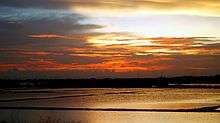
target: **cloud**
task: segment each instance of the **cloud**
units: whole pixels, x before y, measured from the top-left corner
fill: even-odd
[[[74,43],[70,40],[76,41],[76,40],[85,42],[84,46],[61,45],[57,45],[51,46],[54,41],[45,46],[45,42],[41,45],[37,45],[33,48],[21,48],[17,47],[16,49],[2,48],[1,51],[4,56],[0,61],[2,71],[9,71],[15,69],[22,71],[34,71],[43,72],[47,71],[52,72],[60,72],[83,71],[102,72],[106,73],[111,72],[112,75],[116,73],[125,73],[129,74],[138,71],[144,71],[147,73],[153,73],[157,71],[172,71],[175,73],[184,70],[186,73],[186,69],[194,71],[200,70],[192,68],[206,68],[211,65],[211,67],[203,70],[208,71],[214,71],[215,67],[217,68],[217,62],[212,62],[219,57],[219,48],[218,39],[211,37],[182,37],[176,38],[167,37],[149,38],[137,35],[122,33],[86,33],[84,34],[63,35],[53,34],[41,34],[29,35],[29,38],[38,39],[37,44],[41,44],[41,40],[58,40],[68,39],[68,44]],[[11,62],[7,59],[21,59],[23,61]],[[201,62],[204,64],[197,64],[197,62]],[[206,59],[208,57],[213,59]],[[181,62],[185,60],[185,63]]]
[[[216,0],[192,0],[188,1],[178,0],[162,0],[164,1],[156,0],[128,0],[130,1],[124,0],[110,0],[112,1],[104,0],[96,0],[92,1],[85,2],[85,1],[80,2],[76,2],[77,4],[72,7],[75,11],[90,15],[92,16],[91,9],[100,15],[106,15],[106,13],[112,15],[120,15],[129,16],[129,14],[127,13],[133,14],[137,13],[138,14],[177,14],[196,15],[215,16],[219,16],[219,10],[220,2]],[[98,10],[102,9],[103,11],[101,12]],[[105,13],[102,12],[104,11]]]
[[[4,8],[0,8],[4,10],[8,10],[7,14],[5,16],[4,12],[0,11],[0,33],[3,35],[0,35],[0,44],[3,46],[8,45],[12,45],[16,44],[16,45],[33,42],[36,41],[32,39],[31,40],[30,35],[35,36],[37,39],[36,35],[40,36],[51,35],[47,37],[58,35],[66,36],[72,34],[76,34],[87,33],[94,29],[101,28],[102,28],[102,26],[91,24],[81,24],[80,21],[85,19],[87,18],[83,16],[66,10],[58,10],[38,9],[28,8],[22,9],[2,7]],[[63,42],[64,41],[70,39],[62,37]],[[78,42],[78,44],[76,42],[76,46],[84,42]],[[46,40],[50,38],[44,38]],[[61,39],[61,37],[57,38],[59,37],[56,38]]]
[[[183,38],[185,37],[179,38],[171,38],[167,37],[169,38],[152,38],[153,41],[151,42],[164,46],[184,46],[197,45],[197,43],[195,43],[195,40],[198,40],[195,38],[189,38],[191,37],[187,38]]]
[[[184,75],[190,72],[194,75],[206,73],[211,74],[219,73],[219,62],[220,48],[217,29],[219,17],[202,17],[200,15],[209,16],[219,16],[219,2],[214,0],[194,0],[190,1],[174,0],[110,0],[22,0],[6,1],[0,2],[0,71],[6,75],[10,75],[14,70],[17,76],[23,73],[31,73],[37,76],[42,73],[55,76],[59,74],[62,78],[69,77],[107,76],[128,77],[143,77],[161,75],[161,73],[165,73],[169,75]],[[153,36],[151,34],[179,34],[182,35],[178,37],[167,36],[161,37]],[[152,14],[166,14],[164,15],[147,16]],[[194,34],[187,37],[181,34]],[[196,14],[200,16],[187,16]],[[93,74],[98,72],[99,75]],[[179,27],[180,24],[185,25]],[[183,16],[180,14],[187,14]],[[173,14],[179,14],[174,16]],[[112,17],[107,16],[112,15]]]
[[[13,7],[22,8],[48,8],[52,9],[56,8],[61,9],[65,9],[67,6],[68,8],[68,4],[70,3],[70,0],[15,0],[11,1],[2,1],[0,5],[1,6]]]
[[[28,35],[28,37],[35,38],[41,38],[45,39],[50,38],[57,39],[55,38],[68,39],[68,37],[63,35],[49,34],[40,34],[38,35]]]
[[[107,34],[102,34],[88,37],[87,41],[89,45],[105,49],[109,52],[108,48],[113,48],[110,50],[113,51],[120,51],[125,48],[126,53],[130,54],[143,55],[175,55],[177,54],[182,55],[195,54],[193,55],[211,54],[209,55],[219,54],[218,45],[219,39],[214,37],[164,37],[150,38],[138,35],[135,35],[123,33],[105,33]],[[120,53],[115,53],[118,54],[122,54]],[[95,53],[95,51],[92,52]],[[213,48],[216,47],[218,48]]]
[[[158,65],[152,65],[158,62],[160,62],[164,60],[170,60],[168,59],[159,59],[155,58],[155,59],[146,60],[142,62],[143,61],[136,60],[138,61],[115,60],[106,61],[99,63],[89,63],[85,64],[79,63],[59,63],[53,60],[47,61],[41,60],[43,61],[27,61],[23,63],[17,64],[0,64],[1,71],[7,71],[12,69],[16,69],[20,71],[43,71],[41,72],[48,71],[61,71],[59,72],[66,71],[77,70],[86,71],[90,70],[101,71],[110,71],[118,73],[122,72],[139,71],[156,71],[166,69],[170,66]],[[147,64],[147,63],[153,63],[148,65]]]
[[[121,14],[126,15],[126,13],[133,13],[138,12],[139,14],[142,13],[149,13],[170,14],[181,14],[198,15],[215,16],[219,16],[220,8],[219,10],[220,2],[217,0],[184,0],[186,1],[180,0],[128,0],[130,1],[124,0],[15,0],[11,1],[1,1],[0,6],[14,7],[21,8],[38,8],[59,9],[71,9],[71,10],[83,13],[94,15],[95,13],[104,14],[108,13],[109,14]]]

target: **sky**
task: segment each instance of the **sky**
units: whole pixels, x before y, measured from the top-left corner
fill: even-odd
[[[50,78],[54,79],[63,78],[132,78],[155,77],[166,76],[170,77],[175,76],[188,76],[213,75],[220,74],[220,0],[5,0],[0,2],[0,79],[31,79]]]

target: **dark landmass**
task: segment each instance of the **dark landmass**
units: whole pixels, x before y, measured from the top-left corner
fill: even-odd
[[[71,107],[67,108],[61,107],[0,107],[0,109],[4,109],[19,110],[56,110],[54,111],[63,110],[61,111],[67,110],[76,111],[74,110],[85,111],[126,111],[124,112],[130,111],[135,112],[133,111],[140,112],[213,112],[211,113],[216,112],[220,113],[220,110],[215,110],[218,109],[220,106],[218,105],[214,106],[208,106],[196,108],[190,109],[145,109],[129,108],[75,108]]]
[[[111,79],[113,78],[97,79],[93,78],[89,79],[37,79],[17,80],[0,80],[0,88],[100,88],[137,88],[158,87],[170,88],[174,87],[179,88],[190,87],[197,88],[195,87],[202,88],[220,88],[220,75],[217,75],[213,76],[188,76],[176,77],[168,78],[164,77],[154,78],[123,78]]]

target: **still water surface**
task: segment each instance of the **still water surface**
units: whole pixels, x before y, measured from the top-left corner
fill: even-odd
[[[210,106],[220,105],[220,89],[170,89],[168,88],[164,89],[154,88],[142,89],[138,88],[122,89],[103,88],[95,89],[96,88],[90,89],[85,88],[83,89],[43,89],[21,90],[0,90],[0,107],[42,107],[75,108],[100,108],[105,109],[109,108],[134,109],[192,109]],[[66,110],[30,110],[0,109],[0,121],[5,121],[10,122],[14,121],[29,122],[42,122],[46,121],[55,122],[92,123],[220,123],[220,112],[159,112],[129,111],[106,111]]]

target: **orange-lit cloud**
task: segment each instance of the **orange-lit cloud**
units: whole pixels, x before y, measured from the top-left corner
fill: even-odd
[[[33,52],[20,52],[20,54],[27,55],[40,55],[44,56],[45,55],[49,55],[51,53],[47,52],[39,51],[40,52],[35,52],[31,51]]]
[[[85,41],[91,36],[101,35],[98,33],[93,33],[89,34],[91,33],[77,34],[68,35],[54,34],[45,34],[41,33],[43,34],[37,34],[27,35],[27,37],[38,39],[57,39],[70,40],[74,41],[75,40],[81,41]]]
[[[134,61],[120,60],[116,60],[104,61],[101,63],[94,63],[86,64],[74,63],[64,64],[58,63],[55,61],[39,61],[35,62],[31,61],[28,61],[24,63],[18,64],[0,64],[0,70],[2,71],[6,71],[12,69],[16,69],[22,71],[63,71],[80,70],[85,71],[89,70],[104,71],[110,71],[118,73],[122,72],[137,71],[154,71],[163,70],[168,68],[171,66],[165,65],[157,65],[155,64],[164,60],[172,60],[166,58],[158,59],[154,58],[156,59],[147,60],[143,61]],[[150,63],[152,64],[148,66],[145,64],[150,64]]]
[[[72,38],[67,36],[54,34],[36,34],[34,35],[29,35],[27,36],[31,38],[42,39],[72,39]]]
[[[186,38],[186,37],[175,38],[166,37],[150,38],[136,35],[126,34],[117,34],[111,33],[109,34],[100,35],[96,36],[88,37],[87,41],[90,44],[94,47],[98,47],[100,49],[99,50],[95,48],[86,49],[86,51],[92,50],[93,54],[106,53],[106,52],[111,54],[110,55],[118,54],[133,55],[131,54],[142,55],[160,55],[164,54],[175,55],[177,54],[182,55],[190,55],[195,54],[193,55],[202,54],[219,54],[219,50],[213,47],[211,48],[206,47],[207,45],[212,44],[216,45],[219,43],[216,43],[216,39],[208,38],[190,37]],[[79,54],[83,55],[85,53],[82,48]],[[76,52],[80,49],[75,49]]]
[[[75,70],[84,71],[88,71],[92,70],[97,71],[109,71],[117,73],[123,73],[135,71],[143,71],[150,72],[167,70],[171,70],[174,66],[179,65],[171,61],[177,61],[176,56],[199,56],[203,55],[205,56],[209,55],[211,56],[220,54],[219,48],[217,44],[208,38],[203,39],[198,37],[180,38],[161,37],[157,38],[150,38],[136,35],[115,33],[103,34],[99,34],[89,35],[89,34],[77,36],[72,38],[76,38],[83,39],[86,43],[86,45],[81,47],[65,47],[61,51],[57,52],[51,51],[35,51],[27,50],[15,51],[18,56],[26,56],[27,59],[21,63],[1,63],[0,66],[1,71],[6,71],[12,69],[17,69],[21,71],[60,71],[58,72]],[[67,58],[77,59],[96,59],[95,61],[91,62],[74,61],[66,63],[61,61]],[[64,38],[65,36],[50,35],[50,36],[41,35],[37,35],[33,37],[40,38]],[[63,54],[56,59],[58,53]],[[205,66],[201,65],[197,68],[202,68]],[[10,53],[10,50],[6,51]]]
[[[152,42],[160,45],[167,46],[188,46],[197,44],[195,42],[195,40],[197,39],[193,38],[152,38],[153,41]]]
[[[110,0],[112,1],[106,0],[101,0],[87,1],[81,0],[83,1],[73,1],[72,5],[72,9],[75,11],[89,15],[94,16],[92,15],[95,15],[90,13],[95,13],[99,15],[119,15],[117,14],[122,15],[128,16],[130,15],[126,13],[135,14],[180,14],[197,15],[216,16],[220,16],[219,11],[220,13],[219,5],[220,7],[220,2],[217,0],[189,0],[191,1],[185,0],[186,1],[180,0],[128,0],[130,1],[124,0]]]
[[[41,34],[39,35],[29,35],[29,37],[34,38],[66,38],[66,36],[53,34]]]

